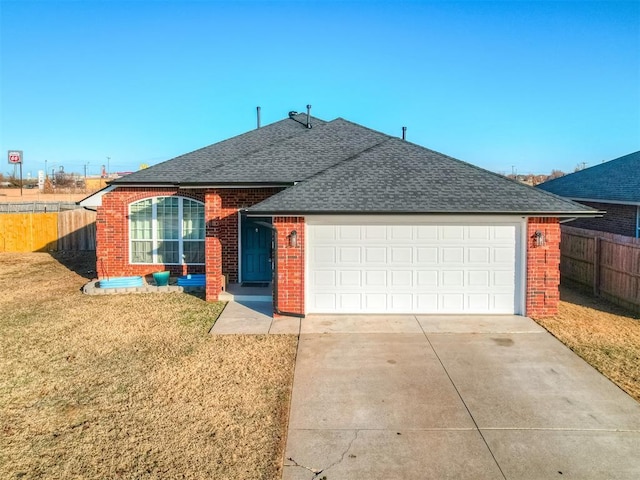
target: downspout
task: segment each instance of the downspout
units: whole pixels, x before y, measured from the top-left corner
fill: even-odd
[[[305,314],[281,311],[278,306],[278,246],[277,229],[270,223],[259,221],[255,221],[254,223],[268,228],[272,230],[273,242],[274,247],[273,252],[273,270],[274,272],[272,280],[273,286],[273,311],[279,315],[301,318],[305,318]]]

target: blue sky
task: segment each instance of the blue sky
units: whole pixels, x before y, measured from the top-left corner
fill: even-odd
[[[8,149],[24,149],[25,174],[56,165],[80,173],[87,162],[89,174],[97,174],[109,156],[110,171],[136,170],[141,163],[154,164],[254,128],[256,106],[261,105],[263,125],[285,118],[289,110],[303,111],[309,102],[314,115],[326,120],[342,117],[388,134],[401,136],[401,126],[407,126],[408,140],[497,172],[548,173],[553,169],[572,171],[579,162],[590,166],[640,149],[640,2],[413,1],[233,2],[204,1],[0,1],[0,149],[4,173],[12,170],[5,157]]]

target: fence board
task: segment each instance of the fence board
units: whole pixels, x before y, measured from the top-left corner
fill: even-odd
[[[58,213],[41,213],[35,214],[27,213],[21,214],[6,214],[0,215],[0,251],[5,252],[30,252],[56,250],[57,246],[58,232],[57,221]]]
[[[95,250],[95,244],[96,233],[95,228],[96,212],[86,210],[76,210],[61,212],[58,215],[58,250]]]
[[[562,277],[589,287],[593,288],[595,293],[613,302],[640,312],[640,245],[636,239],[608,234],[602,232],[562,226],[561,257],[561,273]]]

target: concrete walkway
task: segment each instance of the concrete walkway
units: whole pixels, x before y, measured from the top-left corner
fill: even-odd
[[[272,314],[273,310],[271,302],[259,301],[228,302],[209,333],[216,334],[293,334],[298,335],[300,332],[300,319],[292,317],[273,318]]]
[[[300,333],[283,475],[283,480],[440,479],[640,479],[640,405],[532,321],[518,316],[404,316],[311,316],[298,323]],[[274,330],[274,322],[261,319],[265,333]],[[230,328],[231,321],[219,328]]]

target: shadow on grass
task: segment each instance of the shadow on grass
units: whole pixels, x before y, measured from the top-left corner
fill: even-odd
[[[96,251],[54,251],[49,254],[59,263],[68,269],[89,280],[96,278]]]
[[[631,310],[615,304],[603,298],[595,296],[592,290],[579,284],[572,282],[563,281],[560,287],[560,299],[565,302],[576,305],[584,306],[606,313],[628,317],[632,319],[640,319],[640,314],[636,313]]]

